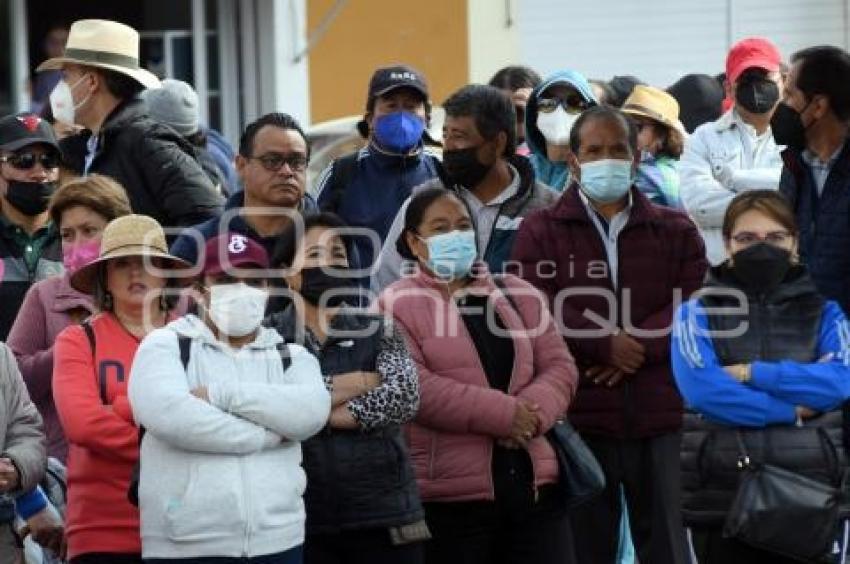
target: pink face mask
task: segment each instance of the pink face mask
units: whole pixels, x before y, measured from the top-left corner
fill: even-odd
[[[63,262],[67,271],[71,273],[75,272],[95,259],[99,256],[100,248],[100,241],[96,240],[91,240],[71,245],[63,245]]]

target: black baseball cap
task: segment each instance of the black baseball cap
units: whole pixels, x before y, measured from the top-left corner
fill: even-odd
[[[47,144],[58,152],[60,151],[56,138],[51,125],[47,121],[35,114],[29,113],[12,114],[0,118],[0,150],[9,151],[16,151],[24,147],[36,144]]]
[[[369,84],[367,103],[376,97],[384,95],[398,88],[411,88],[417,91],[423,95],[425,102],[429,100],[428,86],[421,72],[407,65],[393,66],[378,68],[373,74]]]

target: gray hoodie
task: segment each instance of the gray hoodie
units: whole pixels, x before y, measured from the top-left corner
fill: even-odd
[[[150,334],[140,345],[134,360],[128,393],[136,421],[147,429],[141,448],[141,473],[139,491],[143,553],[144,558],[251,557],[285,551],[303,543],[305,515],[302,496],[307,482],[301,464],[301,442],[324,428],[332,402],[323,382],[318,360],[299,345],[287,345],[293,364],[284,372],[277,346],[283,339],[272,329],[260,328],[256,340],[236,351],[217,339],[201,320],[190,314]],[[177,335],[191,337],[191,354],[187,369],[182,368]],[[189,392],[201,385],[208,389],[209,404]]]

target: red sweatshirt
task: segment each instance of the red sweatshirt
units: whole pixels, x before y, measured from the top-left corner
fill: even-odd
[[[127,492],[132,471],[138,457],[138,434],[127,397],[127,389],[131,365],[140,341],[124,329],[112,315],[107,313],[96,316],[91,323],[97,340],[94,360],[86,332],[78,325],[71,325],[58,335],[54,349],[53,391],[56,408],[69,444],[67,471],[68,492],[67,527],[69,558],[93,552],[141,553],[138,510],[128,502]],[[103,388],[107,399],[107,406],[100,400]]]

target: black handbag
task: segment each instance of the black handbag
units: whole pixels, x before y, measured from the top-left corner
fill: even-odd
[[[837,531],[840,499],[840,490],[832,486],[771,464],[759,463],[751,460],[740,432],[737,435],[739,454],[738,466],[742,473],[737,492],[724,524],[723,535],[761,549],[806,562],[820,559],[829,553]]]
[[[604,490],[606,483],[604,473],[595,457],[578,433],[567,421],[558,421],[545,435],[554,449],[558,461],[559,471],[558,491],[563,501],[567,507],[573,507],[586,502],[598,495]]]

